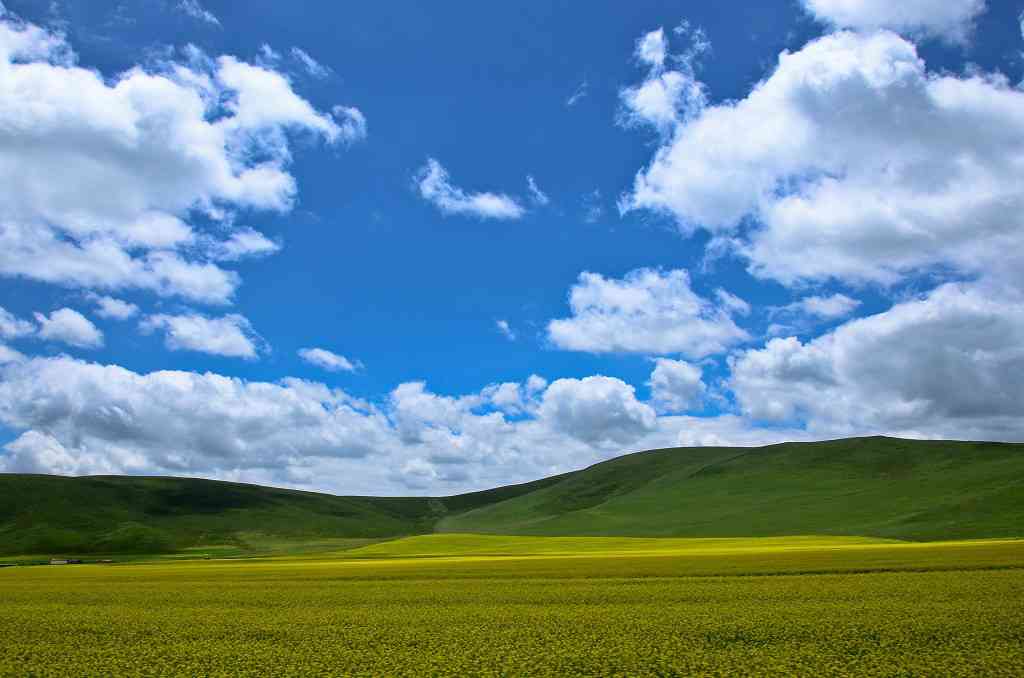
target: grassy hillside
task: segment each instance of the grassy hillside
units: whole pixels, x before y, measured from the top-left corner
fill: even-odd
[[[546,488],[439,520],[438,531],[528,535],[729,537],[799,535],[851,535],[926,540],[1012,536],[1024,536],[1024,445],[903,440],[877,437],[814,443],[795,443],[748,449],[724,448],[669,449],[629,455],[585,469]]]
[[[444,498],[390,498],[344,497],[196,479],[120,477],[74,478],[0,474],[0,554],[171,552],[195,546],[232,545],[243,551],[258,550],[269,543],[306,544],[342,539],[363,540],[441,532],[551,536],[667,537],[731,537],[827,535],[926,540],[1024,536],[1024,445],[911,441],[883,438],[868,438],[816,443],[787,444],[758,448],[701,448],[661,450],[624,456],[578,472],[514,486]]]
[[[243,549],[269,541],[301,543],[340,538],[382,538],[431,532],[438,518],[530,492],[559,481],[562,477],[446,498],[396,498],[344,497],[199,479],[147,477],[90,477],[76,478],[36,475],[0,474],[0,554],[97,553],[154,553],[174,551],[196,545],[235,544]]]

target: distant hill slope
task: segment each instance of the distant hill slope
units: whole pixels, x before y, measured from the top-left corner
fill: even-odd
[[[750,449],[722,448],[669,449],[633,454],[598,464],[536,491],[439,520],[437,531],[533,535],[714,537],[719,536],[849,535],[925,540],[1009,536],[1024,536],[1024,444],[915,441],[876,437],[813,443],[793,443]]]
[[[65,477],[0,474],[0,554],[95,553],[156,553],[199,545],[236,544],[243,549],[256,537],[299,543],[338,538],[382,538],[440,531],[514,535],[688,537],[847,535],[924,540],[1013,536],[1024,536],[1024,445],[863,438],[817,443],[794,443],[758,448],[698,448],[659,450],[624,456],[577,472],[524,484],[444,498],[393,498],[345,497],[197,479],[129,477]]]
[[[359,538],[391,537],[431,532],[438,519],[453,512],[464,511],[530,492],[561,480],[561,476],[529,483],[440,499],[418,498],[337,497],[329,495],[199,479],[154,477],[67,477],[36,475],[0,474],[0,554],[42,554],[58,552],[95,553],[152,553],[172,551],[195,545],[236,544],[244,548],[251,534],[295,543],[342,537]]]

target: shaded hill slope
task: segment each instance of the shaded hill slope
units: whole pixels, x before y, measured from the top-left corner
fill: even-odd
[[[1024,444],[915,441],[876,437],[813,443],[791,443],[758,448],[702,448],[661,450],[628,455],[587,468],[547,487],[511,499],[440,519],[437,531],[532,535],[721,537],[726,536],[853,535],[925,540],[938,539],[1024,536]]]
[[[428,533],[442,516],[518,496],[561,480],[559,476],[530,483],[445,498],[401,498],[345,497],[201,479],[153,477],[67,477],[36,475],[0,474],[0,554],[71,552],[84,553],[152,553],[178,550],[194,545],[235,544],[244,548],[248,539],[254,536],[298,543],[333,538],[376,538]]]

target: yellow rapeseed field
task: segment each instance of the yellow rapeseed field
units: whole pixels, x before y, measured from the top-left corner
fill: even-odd
[[[108,565],[17,567],[0,570],[0,674],[21,676],[236,675],[494,676],[783,675],[1024,675],[1024,541],[957,542],[919,545],[857,539],[689,540],[585,540],[445,535],[388,542],[326,557]]]

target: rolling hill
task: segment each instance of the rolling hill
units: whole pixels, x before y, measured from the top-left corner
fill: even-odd
[[[40,475],[0,474],[0,554],[93,553],[147,553],[170,552],[197,545],[234,545],[242,549],[267,540],[300,543],[339,538],[368,539],[430,533],[438,519],[446,515],[505,500],[559,481],[560,477],[441,499],[425,498],[345,497],[235,483],[190,478],[97,476],[75,478]]]
[[[724,537],[732,536],[849,535],[924,540],[1024,535],[1024,444],[918,441],[873,437],[813,443],[790,443],[757,448],[704,448],[660,450],[629,455],[598,464],[536,491],[439,520],[437,531],[523,535]]]
[[[209,544],[234,544],[243,550],[259,539],[298,543],[340,538],[369,539],[440,532],[556,536],[713,537],[745,536],[848,535],[922,540],[1024,536],[1024,444],[912,441],[887,438],[863,438],[815,443],[791,443],[758,448],[680,448],[630,454],[576,472],[519,485],[443,498],[345,497],[197,479],[133,477],[65,477],[0,474],[0,553],[156,553]]]

